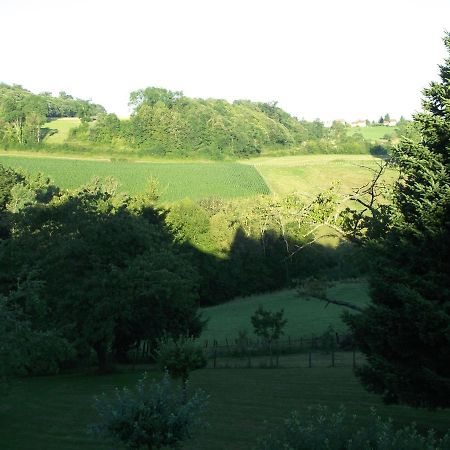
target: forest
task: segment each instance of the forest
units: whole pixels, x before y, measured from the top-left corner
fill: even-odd
[[[232,103],[217,99],[198,99],[186,97],[180,92],[174,92],[161,88],[151,87],[132,92],[130,96],[131,115],[129,119],[120,119],[114,114],[109,114],[100,106],[85,100],[75,99],[62,91],[56,98],[47,93],[34,94],[18,86],[10,86],[3,84],[0,88],[0,141],[4,148],[33,148],[45,146],[45,136],[52,133],[51,124],[43,125],[55,118],[76,117],[81,119],[80,125],[71,130],[68,144],[80,149],[99,148],[107,152],[118,150],[124,154],[130,153],[142,156],[225,159],[246,158],[259,155],[262,151],[280,154],[284,151],[292,151],[298,154],[309,153],[386,154],[389,146],[374,145],[359,134],[348,134],[345,125],[336,121],[328,129],[320,120],[310,121],[295,118],[277,106],[276,102],[266,103],[238,100]],[[400,125],[405,126],[405,120]]]

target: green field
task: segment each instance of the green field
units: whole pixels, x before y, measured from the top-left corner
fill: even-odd
[[[294,156],[251,159],[246,163],[254,165],[263,177],[273,193],[286,194],[294,192],[309,198],[313,197],[330,187],[333,182],[340,182],[340,192],[344,194],[352,193],[354,189],[362,186],[372,179],[373,170],[377,168],[381,161],[380,159],[369,155],[313,155],[309,156]],[[392,171],[387,175],[386,180],[393,180],[396,174]]]
[[[377,141],[384,138],[386,134],[387,135],[392,135],[396,127],[385,126],[384,124],[379,126],[354,127],[348,129],[348,134],[351,135],[358,133],[362,135],[366,140],[373,141]]]
[[[289,336],[293,338],[316,336],[321,335],[330,324],[338,331],[345,331],[346,327],[341,319],[341,314],[346,308],[330,304],[326,308],[324,303],[313,299],[309,300],[297,296],[295,290],[286,290],[277,292],[241,298],[219,305],[202,309],[203,316],[208,319],[207,327],[200,339],[210,341],[217,340],[220,344],[224,343],[226,338],[229,342],[234,342],[240,330],[247,330],[249,336],[256,338],[253,334],[253,328],[249,319],[260,305],[269,310],[273,311],[284,309],[284,315],[288,320],[284,330],[284,337]],[[342,282],[329,289],[329,297],[341,300],[346,300],[359,305],[369,302],[367,282],[363,281],[357,282]]]
[[[448,428],[450,421],[450,410],[430,411],[398,406],[386,406],[375,396],[365,392],[353,375],[351,368],[307,368],[303,369],[204,369],[193,373],[191,383],[192,388],[202,387],[210,396],[206,419],[209,425],[198,431],[195,439],[184,448],[191,450],[248,450],[253,448],[258,437],[281,423],[291,410],[298,410],[301,415],[308,414],[307,406],[321,404],[336,409],[343,403],[349,412],[359,414],[358,425],[368,424],[369,407],[376,407],[380,417],[391,417],[396,424],[403,425],[415,421],[422,430],[433,428],[442,432]],[[104,376],[88,375],[41,377],[20,380],[13,383],[7,395],[3,395],[0,410],[0,449],[5,450],[94,450],[111,449],[110,445],[97,441],[86,433],[88,425],[95,420],[95,412],[92,407],[94,396],[103,392],[111,393],[116,386],[133,386],[142,373],[134,372]],[[150,372],[151,377],[160,377],[159,372]]]
[[[254,167],[235,163],[160,163],[138,162],[117,162],[60,158],[9,156],[0,155],[0,163],[10,167],[22,168],[31,173],[41,172],[47,175],[59,186],[65,188],[75,188],[91,180],[94,176],[105,177],[111,176],[119,182],[119,190],[134,194],[144,190],[149,180],[155,177],[159,182],[162,201],[171,201],[189,197],[194,200],[211,197],[220,197],[224,198],[245,197],[261,194],[266,194],[270,192],[262,177]]]
[[[226,198],[243,197],[272,192],[281,195],[294,192],[310,198],[329,187],[331,183],[339,181],[341,193],[346,194],[370,181],[372,177],[372,170],[377,168],[381,159],[367,155],[315,155],[255,158],[237,163],[191,162],[172,161],[168,162],[140,161],[130,161],[112,162],[106,159],[71,158],[27,153],[10,153],[3,152],[0,156],[0,163],[14,167],[20,167],[32,173],[41,172],[49,176],[58,185],[65,188],[73,188],[89,181],[94,176],[106,177],[111,176],[117,180],[121,190],[131,193],[142,191],[151,177],[159,179],[163,202],[189,197],[195,199],[210,197],[221,197]],[[387,175],[387,179],[393,180],[395,176],[393,171]]]
[[[46,137],[44,138],[44,142],[51,144],[61,144],[65,142],[68,138],[70,129],[77,127],[81,123],[79,118],[64,118],[62,119],[57,119],[46,123],[43,126],[44,129],[48,129]]]

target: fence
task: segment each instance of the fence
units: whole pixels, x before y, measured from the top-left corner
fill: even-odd
[[[302,337],[294,338],[290,337],[270,343],[266,341],[242,338],[232,341],[227,339],[219,345],[216,340],[203,342],[202,346],[207,359],[207,367],[216,369],[223,368],[256,368],[268,367],[299,368],[304,367],[308,368],[317,367],[356,367],[364,362],[364,356],[354,348],[352,337],[346,336],[340,336],[336,333],[331,334],[325,334],[319,337],[312,336],[308,338]],[[149,362],[151,358],[151,350],[147,342],[142,342],[139,347],[135,349],[131,355],[131,359],[136,362]]]
[[[263,341],[237,340],[232,344],[226,340],[225,345],[219,345],[216,341],[204,343],[204,350],[208,360],[208,368],[277,367],[291,368],[308,367],[355,367],[364,361],[364,356],[354,348],[352,341],[340,342],[337,334],[335,339],[327,339],[314,337],[280,340],[271,343]]]

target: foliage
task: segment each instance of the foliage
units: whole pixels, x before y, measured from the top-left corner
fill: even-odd
[[[360,136],[347,136],[345,132],[339,133],[334,129],[329,130],[318,120],[311,122],[296,119],[278,107],[276,102],[265,103],[239,100],[231,104],[223,100],[211,99],[196,99],[185,97],[181,91],[174,92],[161,88],[150,87],[130,93],[130,106],[134,107],[130,120],[120,121],[111,115],[99,117],[95,125],[89,129],[81,127],[72,137],[81,140],[86,140],[97,144],[106,143],[122,145],[142,155],[189,157],[205,157],[213,159],[234,158],[246,158],[259,155],[265,149],[279,150],[301,148],[302,153],[368,153],[370,145]]]
[[[198,295],[198,275],[183,253],[174,246],[170,237],[165,231],[162,221],[151,205],[151,198],[138,200],[116,193],[116,183],[111,179],[101,182],[97,179],[75,191],[63,192],[44,203],[13,212],[10,220],[13,224],[11,236],[0,247],[0,264],[5,268],[0,279],[0,293],[7,294],[19,280],[26,277],[28,273],[35,273],[41,287],[42,315],[32,314],[29,319],[34,323],[51,323],[55,330],[75,347],[79,357],[95,350],[101,368],[106,369],[108,362],[108,351],[112,348],[118,357],[125,358],[127,350],[143,338],[153,342],[167,332],[199,334],[203,323],[196,314]],[[23,308],[30,309],[32,296],[23,296]]]
[[[399,450],[445,450],[450,449],[450,432],[439,439],[431,429],[425,436],[419,433],[414,423],[412,425],[397,429],[391,420],[384,420],[379,417],[373,408],[371,415],[370,425],[358,429],[356,425],[357,415],[348,416],[343,406],[336,412],[330,412],[326,406],[309,407],[309,413],[307,417],[300,417],[297,412],[293,412],[278,431],[262,439],[259,444],[258,449],[263,450],[277,450],[281,449],[298,450]]]
[[[252,325],[253,325],[255,334],[270,343],[279,339],[283,332],[283,328],[287,322],[287,319],[283,319],[284,311],[282,310],[274,312],[265,310],[261,305],[255,312],[251,318]]]
[[[201,347],[193,337],[185,336],[182,335],[175,338],[168,336],[161,338],[158,342],[158,346],[156,352],[156,360],[158,364],[162,369],[167,371],[172,378],[181,378],[183,384],[187,382],[190,372],[194,370],[202,368],[206,366],[206,358]]]
[[[450,227],[450,57],[441,65],[441,81],[431,83],[429,88],[424,90],[423,112],[415,115],[414,121],[421,136],[420,140],[405,137],[393,154],[393,159],[400,172],[400,178],[393,191],[393,204],[387,225],[382,233],[378,233],[368,244],[373,267],[371,278],[371,291],[372,303],[361,315],[347,316],[346,321],[354,333],[357,344],[367,358],[367,364],[356,372],[367,389],[383,396],[384,401],[391,403],[402,403],[422,407],[450,407],[450,309],[449,304],[450,282],[450,257],[448,241]],[[450,55],[450,34],[446,34],[444,41]]]
[[[159,383],[149,383],[146,376],[141,379],[134,390],[124,389],[117,389],[114,398],[109,398],[105,395],[96,398],[95,406],[100,419],[91,429],[93,433],[100,437],[111,438],[131,449],[138,449],[145,448],[149,450],[164,448],[180,448],[180,443],[190,438],[195,427],[204,422],[199,418],[207,403],[207,397],[204,392],[197,390],[188,399],[185,392],[181,387],[174,385],[167,373]]]
[[[0,295],[0,379],[5,379],[12,376],[29,374],[33,375],[52,374],[58,373],[61,364],[73,357],[73,349],[69,343],[51,328],[42,322],[44,304],[38,294],[41,289],[40,283],[30,277],[18,285],[17,289],[11,292],[6,296]]]

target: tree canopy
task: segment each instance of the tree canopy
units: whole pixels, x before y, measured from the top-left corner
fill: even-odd
[[[1,213],[8,214],[7,227],[0,245],[0,294],[10,299],[2,306],[11,309],[11,318],[17,311],[23,311],[32,329],[44,333],[53,333],[66,339],[80,358],[94,350],[101,368],[106,368],[108,352],[112,350],[118,355],[124,355],[131,346],[143,339],[154,341],[166,333],[198,335],[203,324],[197,314],[198,298],[198,275],[195,268],[189,264],[184,253],[175,245],[151,203],[151,196],[144,194],[138,199],[117,193],[115,182],[94,180],[89,184],[73,191],[53,191],[51,198],[37,199],[12,211],[8,209],[9,202]],[[17,186],[32,192],[30,184],[19,175],[11,171],[11,177],[17,184],[4,187],[4,197],[11,196]],[[21,295],[10,295],[31,277],[39,291],[32,289]]]

